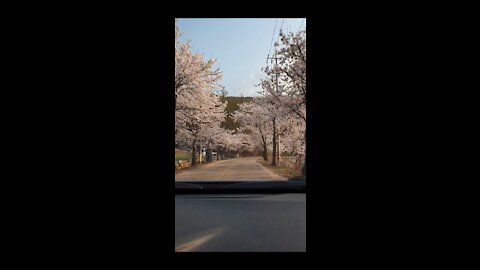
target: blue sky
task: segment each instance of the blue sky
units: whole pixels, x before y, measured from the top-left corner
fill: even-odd
[[[184,42],[187,40],[191,40],[192,50],[195,53],[203,53],[205,59],[216,58],[217,62],[216,66],[223,72],[223,78],[219,84],[225,86],[229,95],[236,96],[255,96],[260,88],[253,86],[259,83],[264,74],[260,69],[266,65],[266,58],[270,50],[271,55],[273,51],[273,44],[270,46],[276,23],[276,28],[273,43],[278,39],[278,34],[283,21],[283,31],[298,31],[301,25],[302,29],[306,28],[306,21],[302,18],[297,19],[289,18],[270,18],[268,19],[179,19],[177,23],[182,34],[180,41]]]

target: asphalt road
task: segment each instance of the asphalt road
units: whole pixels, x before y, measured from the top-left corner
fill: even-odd
[[[190,168],[180,172],[175,175],[175,181],[203,181],[207,180],[214,181],[227,181],[231,180],[250,181],[263,180],[261,181],[270,180],[286,180],[288,179],[272,172],[257,162],[258,157],[245,157],[241,158],[236,158],[219,161],[196,168]]]

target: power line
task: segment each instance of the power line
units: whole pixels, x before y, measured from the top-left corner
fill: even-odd
[[[271,44],[269,48],[269,52],[268,55],[270,55],[271,49],[273,42],[274,35],[276,30],[276,27],[278,19],[277,17],[275,24],[274,30],[272,35]]]
[[[282,22],[279,33],[283,32],[282,31],[283,27],[283,24],[285,20],[285,17],[282,21]],[[278,43],[280,36],[280,33],[278,37],[278,39],[277,37],[276,43]]]
[[[302,21],[302,22],[297,32],[300,31],[301,28],[306,18],[305,17]]]

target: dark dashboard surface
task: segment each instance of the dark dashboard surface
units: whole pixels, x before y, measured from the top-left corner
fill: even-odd
[[[291,193],[287,194],[208,194],[175,195],[175,248],[177,252],[300,252],[306,252],[306,193]]]

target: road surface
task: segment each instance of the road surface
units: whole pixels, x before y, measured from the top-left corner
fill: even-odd
[[[238,180],[242,181],[271,180],[286,180],[288,179],[272,172],[257,162],[258,157],[242,157],[219,161],[215,161],[214,163],[204,165],[197,168],[190,168],[180,172],[175,175],[175,181],[200,181],[204,180],[217,181],[221,181]]]

